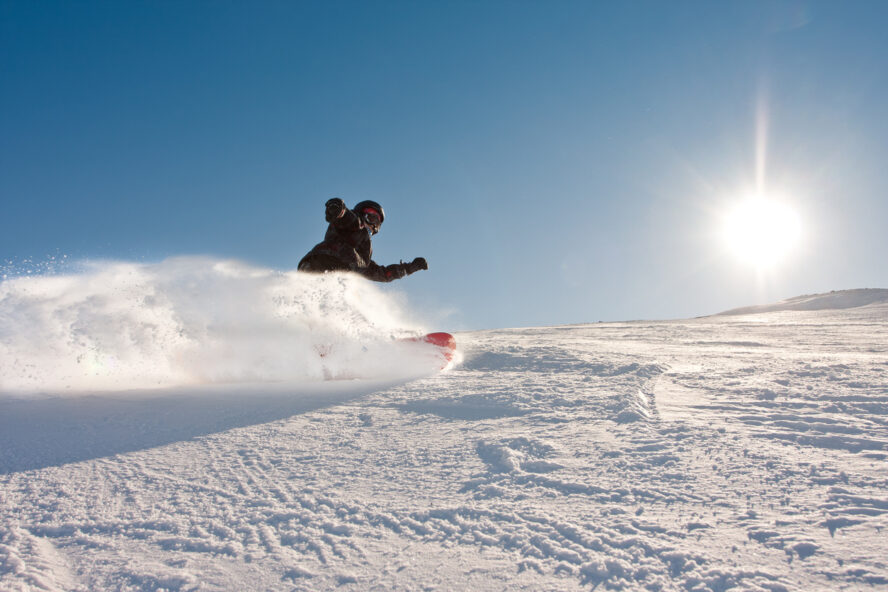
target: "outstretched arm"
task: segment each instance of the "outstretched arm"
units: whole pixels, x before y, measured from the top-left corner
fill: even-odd
[[[403,262],[386,266],[381,266],[370,260],[368,267],[358,270],[364,277],[371,280],[381,282],[389,282],[400,279],[417,271],[428,269],[428,264],[424,258],[420,257],[407,264]]]

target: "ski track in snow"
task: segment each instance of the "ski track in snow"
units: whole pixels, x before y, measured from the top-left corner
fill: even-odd
[[[350,395],[302,405],[260,398],[259,409],[228,408],[237,418],[160,438],[134,436],[145,445],[80,451],[78,463],[7,467],[0,477],[0,590],[712,590],[884,590],[888,579],[888,345],[888,305],[838,311],[786,312],[668,322],[639,322],[477,332],[458,335],[465,363],[440,375],[390,387],[355,387]],[[125,410],[108,418],[134,430],[134,417]],[[65,430],[50,422],[56,432],[39,434],[49,441],[65,442]]]

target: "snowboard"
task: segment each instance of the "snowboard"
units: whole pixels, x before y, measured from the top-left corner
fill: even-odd
[[[449,333],[443,332],[437,332],[415,337],[402,338],[397,341],[404,343],[416,344],[424,349],[440,356],[442,362],[440,368],[444,369],[452,362],[456,353],[457,344],[454,336]],[[332,352],[333,345],[319,344],[314,346],[320,358],[325,358]]]
[[[456,350],[456,340],[452,334],[444,332],[436,332],[417,337],[405,339],[405,341],[426,344],[436,347],[439,351],[445,362],[441,368],[445,367],[453,360]]]

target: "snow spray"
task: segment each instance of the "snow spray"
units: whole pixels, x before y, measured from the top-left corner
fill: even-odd
[[[419,334],[399,294],[387,291],[358,276],[340,273],[319,275],[269,270],[234,261],[182,256],[154,264],[109,261],[83,263],[78,273],[10,278],[0,282],[0,391],[102,391],[245,382],[302,382],[335,378],[381,378],[404,377],[406,368],[417,369],[399,338]]]

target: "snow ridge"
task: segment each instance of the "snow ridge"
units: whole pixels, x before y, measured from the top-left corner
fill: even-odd
[[[844,309],[888,303],[888,289],[856,289],[850,290],[834,291],[827,293],[794,297],[773,304],[749,306],[725,311],[718,315],[741,315],[785,311],[811,311]]]

